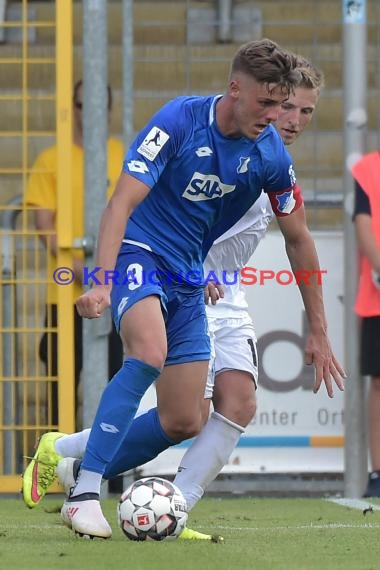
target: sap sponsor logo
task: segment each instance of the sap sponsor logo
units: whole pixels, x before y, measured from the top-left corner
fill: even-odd
[[[206,146],[207,147],[199,147],[196,151],[196,155],[199,157],[207,157],[212,155],[213,153],[212,149]]]
[[[288,172],[290,179],[291,186],[294,186],[296,182],[296,177],[294,169],[292,163],[289,167]]]
[[[145,156],[148,160],[153,161],[166,143],[170,137],[166,132],[161,129],[157,127],[153,127],[140,145],[137,150],[141,155]]]
[[[276,197],[278,204],[278,210],[282,213],[288,214],[292,212],[296,204],[296,202],[293,195],[293,190],[288,190],[290,191],[283,192],[282,194],[276,195]]]
[[[201,201],[220,198],[226,194],[234,191],[237,186],[223,183],[218,176],[210,174],[204,174],[197,172],[195,172],[183,194],[183,197],[192,201]]]
[[[248,165],[250,161],[250,157],[240,157],[239,161],[239,165],[237,169],[237,173],[244,173],[248,172]]]
[[[128,168],[130,172],[135,172],[143,174],[149,172],[149,170],[147,166],[144,162],[136,160],[131,160],[131,161],[127,163]]]

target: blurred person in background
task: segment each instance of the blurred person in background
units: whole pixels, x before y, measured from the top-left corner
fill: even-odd
[[[57,146],[54,145],[43,150],[34,163],[27,185],[25,197],[26,206],[33,206],[35,227],[41,232],[39,236],[48,253],[48,279],[52,281],[53,273],[57,266],[57,243],[56,226],[57,204]],[[73,195],[72,212],[73,234],[78,237],[84,235],[84,159],[83,136],[83,82],[80,80],[75,83],[73,94],[72,197]],[[73,251],[72,268],[74,272],[74,289],[73,300],[74,322],[75,391],[76,395],[77,427],[81,427],[80,399],[78,392],[83,361],[82,320],[75,308],[74,301],[83,291],[83,251]],[[110,137],[107,142],[108,166],[107,187],[105,191],[105,201],[110,198],[119,175],[124,153],[122,142],[116,138]],[[41,338],[39,349],[39,354],[46,367],[46,375],[54,377],[58,375],[58,344],[56,332],[45,332]],[[45,319],[44,327],[60,329],[57,317],[58,284],[48,283]],[[123,359],[122,343],[113,326],[108,341],[109,363],[109,372],[110,378],[119,368]],[[52,411],[51,420],[53,424],[59,424],[58,396],[57,381],[52,383]],[[108,112],[110,118],[113,101],[111,87],[107,86]]]
[[[361,318],[360,359],[360,371],[363,376],[370,376],[368,399],[368,422],[369,450],[371,469],[364,497],[380,497],[380,152],[376,151],[363,156],[353,167],[352,172],[355,182],[355,202],[354,217],[359,255],[359,280],[355,308],[356,314]]]

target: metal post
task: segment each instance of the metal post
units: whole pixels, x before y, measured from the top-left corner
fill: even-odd
[[[218,0],[218,41],[223,43],[231,41],[232,35],[232,0]]]
[[[5,34],[6,29],[3,25],[6,19],[6,4],[7,4],[6,0],[0,0],[0,42],[3,42],[5,38],[6,32]]]
[[[351,172],[351,167],[365,151],[365,140],[367,121],[366,101],[367,97],[366,56],[366,1],[352,2],[343,0],[342,5],[344,52],[344,82],[343,86],[344,102],[345,191],[344,226],[345,260],[344,280],[345,286],[344,294],[345,334],[345,364],[348,375],[346,385],[345,404],[345,497],[358,497],[362,495],[367,473],[367,445],[366,441],[365,384],[360,376],[358,364],[358,323],[353,308],[356,294],[358,273],[356,256],[357,246],[352,218],[354,199],[354,184]]]
[[[107,136],[108,122],[107,99],[107,19],[106,0],[86,0],[83,2],[84,62],[83,84],[84,90],[84,139],[85,161],[85,241],[91,244],[91,238],[95,239],[98,233],[102,211],[105,205],[107,182]],[[110,331],[110,317],[108,313],[100,319],[91,320],[83,319],[83,427],[91,427],[101,394],[108,380],[108,363],[107,336]],[[85,254],[85,266],[95,268],[94,253],[86,249]]]
[[[123,37],[122,41],[123,55],[122,65],[123,67],[123,138],[125,150],[129,147],[134,135],[134,125],[133,121],[134,111],[134,69],[133,46],[134,41],[133,26],[134,17],[133,16],[133,0],[123,0],[122,12],[123,24]]]
[[[16,314],[14,303],[15,303],[15,290],[12,296],[12,289],[15,289],[15,285],[11,282],[15,276],[15,256],[14,237],[11,232],[15,229],[17,217],[21,210],[22,199],[19,195],[7,203],[8,206],[14,206],[14,208],[7,209],[2,213],[1,234],[1,267],[2,283],[1,288],[2,292],[1,297],[3,309],[2,326],[4,331],[13,327],[12,314]],[[16,450],[15,441],[15,430],[6,429],[6,425],[10,427],[17,424],[17,418],[16,414],[17,402],[14,397],[13,387],[14,382],[5,380],[2,386],[3,416],[3,420],[5,428],[3,437],[4,455],[4,475],[13,473],[12,456],[12,450]],[[9,378],[16,374],[16,363],[12,361],[12,355],[15,355],[15,335],[11,332],[3,332],[3,373],[4,379]],[[17,392],[17,384],[15,388]]]

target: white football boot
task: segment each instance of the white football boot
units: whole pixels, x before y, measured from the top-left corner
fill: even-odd
[[[110,526],[104,516],[102,512],[98,496],[93,493],[88,493],[77,497],[83,499],[75,501],[75,497],[71,499],[66,500],[61,510],[61,516],[65,525],[72,529],[78,535],[85,538],[101,538],[106,539],[111,537],[112,531]]]

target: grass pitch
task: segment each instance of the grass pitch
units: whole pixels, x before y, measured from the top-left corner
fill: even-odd
[[[220,544],[186,541],[135,543],[124,537],[116,522],[116,497],[102,502],[104,511],[113,529],[113,538],[107,541],[77,539],[61,522],[59,513],[60,503],[59,497],[48,498],[36,509],[28,510],[20,499],[0,498],[0,568],[14,568],[18,570],[125,570],[233,570],[378,570],[380,566],[380,511],[366,512],[336,505],[321,499],[257,499],[253,498],[203,499],[192,512],[189,518],[189,526],[203,532],[223,534],[226,543]]]

